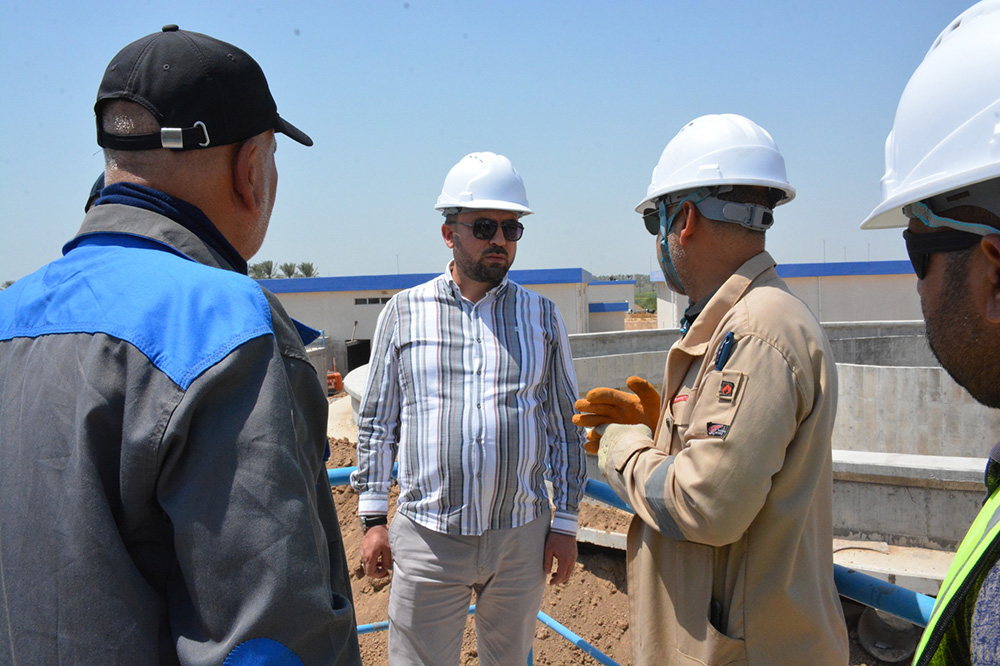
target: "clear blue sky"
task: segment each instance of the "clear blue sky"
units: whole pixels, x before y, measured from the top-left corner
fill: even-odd
[[[656,266],[653,242],[632,207],[644,196],[653,167],[666,143],[686,122],[702,114],[728,112],[746,115],[770,131],[782,152],[798,198],[779,210],[767,244],[779,263],[903,259],[905,254],[898,230],[861,232],[857,226],[877,202],[884,144],[901,90],[935,37],[971,0],[796,2],[792,0],[617,2],[474,1],[204,2],[3,0],[0,6],[0,281],[17,279],[55,258],[79,226],[87,193],[104,164],[94,137],[93,101],[106,64],[122,46],[171,22],[231,42],[249,52],[263,66],[281,114],[313,137],[314,148],[279,139],[279,189],[269,234],[256,260],[311,261],[327,276],[440,271],[449,259],[433,206],[448,168],[470,151],[488,150],[508,155],[523,177],[532,209],[515,263],[516,269],[582,267],[595,274],[647,272]]]

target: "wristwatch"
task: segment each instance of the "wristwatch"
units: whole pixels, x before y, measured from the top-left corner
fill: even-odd
[[[381,525],[387,525],[387,515],[363,515],[359,517],[363,533],[366,533],[370,528]]]

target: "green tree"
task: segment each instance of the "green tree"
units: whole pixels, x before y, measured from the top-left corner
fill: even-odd
[[[282,277],[287,278],[291,278],[296,277],[297,267],[294,262],[288,262],[280,264],[279,269]]]
[[[8,280],[1,283],[0,284],[0,291],[1,291],[12,285],[15,282],[12,280]]]
[[[318,277],[319,275],[318,270],[314,264],[310,262],[302,262],[298,264],[298,270],[301,277]]]
[[[255,279],[272,279],[278,277],[276,273],[274,261],[269,260],[265,260],[260,262],[249,265],[248,270],[249,276]]]

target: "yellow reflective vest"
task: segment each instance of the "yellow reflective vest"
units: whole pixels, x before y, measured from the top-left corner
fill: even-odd
[[[949,626],[984,570],[996,563],[1000,552],[1000,484],[991,488],[991,493],[963,540],[943,582],[929,621],[916,650],[913,662],[914,666],[925,666],[931,663],[935,655],[942,647],[942,640]],[[991,460],[990,466],[997,464]]]

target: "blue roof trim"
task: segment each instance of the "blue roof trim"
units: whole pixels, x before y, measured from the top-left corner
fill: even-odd
[[[783,278],[816,277],[836,277],[878,275],[914,275],[911,263],[907,260],[890,260],[888,261],[860,262],[845,262],[778,264],[777,270],[778,275]],[[651,281],[661,283],[665,282],[662,270],[650,271],[649,277]]]
[[[592,313],[620,312],[627,312],[629,308],[628,304],[625,302],[598,302],[598,303],[589,303],[589,312]]]
[[[405,274],[277,279],[268,279],[258,280],[259,284],[273,293],[299,293],[397,290],[410,288],[425,283],[441,274],[439,273]],[[589,283],[592,278],[590,273],[581,268],[567,268],[563,269],[543,269],[511,270],[508,275],[510,279],[521,285],[544,284],[568,284]]]
[[[896,260],[894,261],[857,262],[808,263],[796,264],[778,264],[777,269],[778,275],[783,278],[810,277],[857,276],[872,275],[911,275],[915,273],[909,260]]]

